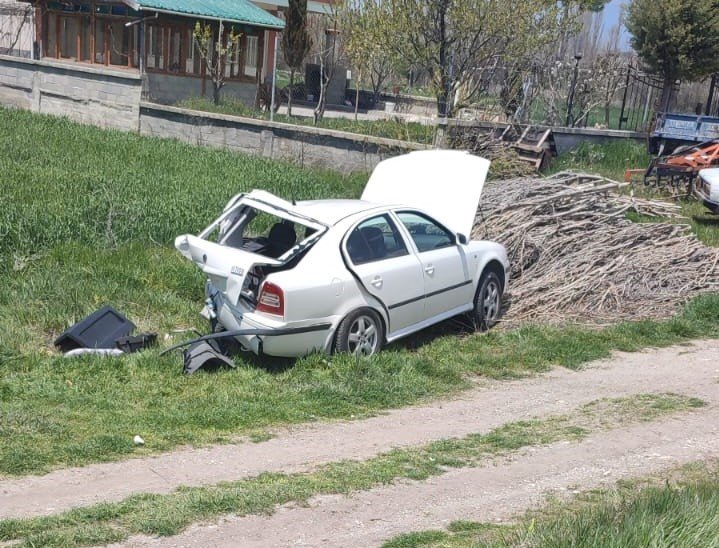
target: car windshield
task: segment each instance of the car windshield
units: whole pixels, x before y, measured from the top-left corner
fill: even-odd
[[[226,212],[200,236],[206,239],[227,246],[245,250],[263,256],[273,258],[280,258],[301,243],[309,242],[317,232],[317,228],[263,209],[246,204],[241,203]]]

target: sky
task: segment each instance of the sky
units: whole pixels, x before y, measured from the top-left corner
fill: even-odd
[[[620,13],[623,5],[627,3],[628,0],[612,0],[604,6],[604,31],[605,36],[611,28],[616,24],[619,19]],[[629,36],[625,28],[623,27],[620,44],[620,49],[629,51],[631,48],[629,44]]]

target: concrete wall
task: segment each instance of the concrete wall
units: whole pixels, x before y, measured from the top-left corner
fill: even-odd
[[[622,130],[597,129],[589,128],[552,128],[557,153],[561,154],[575,148],[584,142],[595,144],[603,144],[611,141],[628,139],[643,143],[647,142],[647,133]]]
[[[239,117],[211,114],[142,102],[140,110],[140,132],[145,135],[174,138],[195,145],[225,148],[236,151],[281,160],[293,161],[299,165],[329,168],[340,172],[369,171],[382,159],[413,150],[428,148],[423,145],[388,139],[366,137],[344,132],[297,126]]]
[[[91,124],[101,127],[137,131],[139,122],[139,106],[141,94],[141,80],[139,74],[114,70],[49,61],[36,61],[0,55],[0,104],[52,115],[65,116],[79,122]]]
[[[202,82],[201,78],[178,76],[156,73],[147,73],[147,88],[144,98],[149,101],[164,104],[174,104],[184,99],[202,96]],[[226,82],[221,91],[221,97],[237,99],[250,106],[254,105],[257,86],[255,83],[243,82]],[[211,80],[208,78],[205,85],[206,89],[205,97],[212,99],[213,88]]]

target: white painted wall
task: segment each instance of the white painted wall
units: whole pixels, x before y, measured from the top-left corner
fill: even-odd
[[[34,11],[29,3],[12,0],[0,0],[0,54],[6,54],[29,58],[32,57],[34,34]]]

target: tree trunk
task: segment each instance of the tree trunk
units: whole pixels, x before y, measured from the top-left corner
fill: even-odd
[[[448,47],[448,40],[447,36],[446,19],[449,3],[447,0],[443,0],[438,7],[439,13],[437,14],[439,27],[439,54],[440,76],[440,91],[437,98],[438,115],[444,117],[451,117],[451,73],[452,69],[451,65],[452,61]]]
[[[313,113],[314,124],[316,124],[323,119],[326,105],[326,90],[329,79],[325,73],[325,65],[324,58],[320,55],[320,93],[318,101]]]
[[[664,78],[662,91],[658,108],[658,112],[669,112],[673,108],[674,96],[674,87],[675,79],[668,76]]]
[[[213,82],[213,102],[216,106],[220,104],[220,93],[221,87],[217,83]]]
[[[611,103],[605,103],[604,107],[605,121],[605,125],[608,130],[610,126],[610,113]]]
[[[295,72],[294,68],[290,68],[290,81],[288,91],[288,96],[287,101],[288,99],[287,110],[287,116],[290,117],[292,116],[292,104],[294,87],[294,76]]]

